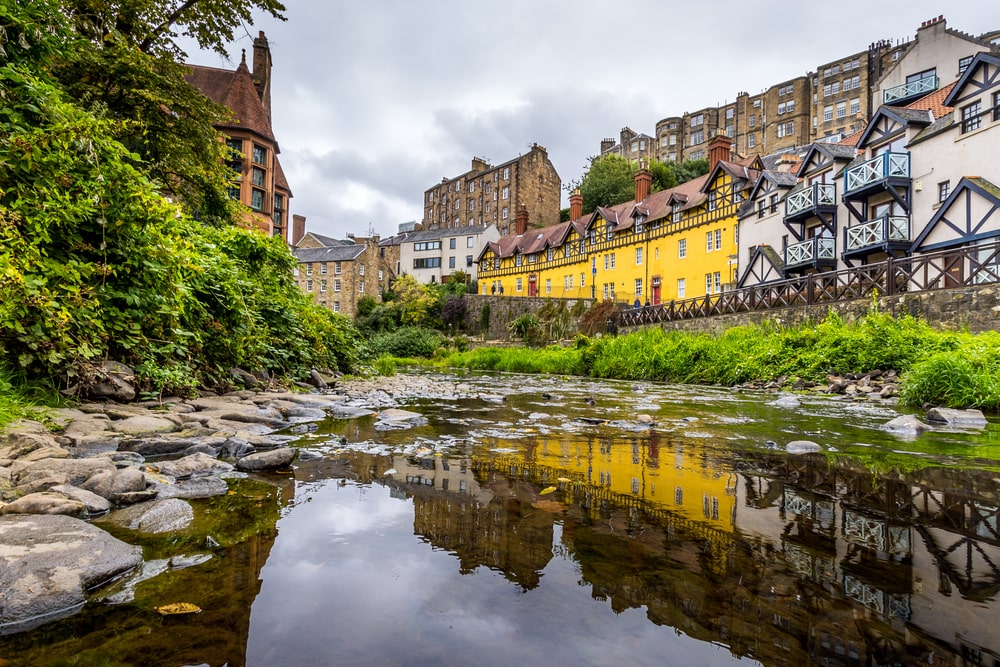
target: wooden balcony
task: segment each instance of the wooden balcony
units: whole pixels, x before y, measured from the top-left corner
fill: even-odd
[[[784,258],[786,274],[796,274],[811,270],[828,270],[836,267],[836,246],[835,239],[831,237],[815,237],[806,241],[790,245],[785,248]]]
[[[888,105],[900,105],[937,90],[939,86],[939,78],[935,75],[907,82],[901,85],[885,90],[883,94],[883,104]]]
[[[886,152],[853,167],[845,171],[844,195],[845,199],[858,199],[863,198],[877,191],[884,190],[890,187],[908,184],[910,179],[910,153],[904,153]]]
[[[885,215],[878,218],[861,223],[849,226],[844,229],[844,244],[843,259],[868,256],[875,253],[884,252],[894,255],[905,253],[910,244],[910,225],[908,216],[895,216]]]
[[[834,213],[837,207],[836,194],[836,185],[830,184],[815,183],[789,195],[785,200],[785,222],[798,222],[813,217],[817,217],[823,213]]]

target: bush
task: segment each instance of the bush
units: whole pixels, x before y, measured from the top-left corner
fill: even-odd
[[[403,327],[392,331],[376,335],[372,340],[371,345],[375,355],[387,354],[397,357],[416,357],[431,358],[437,349],[442,345],[443,339],[442,335],[435,330],[418,327]]]
[[[387,354],[382,354],[374,361],[374,369],[379,376],[390,376],[395,375],[396,369],[396,362],[394,358]]]

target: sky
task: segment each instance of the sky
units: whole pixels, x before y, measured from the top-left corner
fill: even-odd
[[[874,40],[911,40],[922,22],[943,14],[949,28],[977,35],[1000,28],[1000,3],[966,0],[955,5],[938,0],[809,2],[717,0],[709,5],[662,0],[508,0],[502,4],[459,0],[368,0],[364,2],[285,0],[287,22],[262,16],[232,43],[228,61],[213,53],[188,51],[189,63],[234,69],[244,48],[252,56],[252,37],[264,30],[272,51],[272,126],[280,147],[280,160],[293,193],[290,211],[307,217],[307,230],[343,239],[348,233],[392,235],[404,221],[421,221],[423,193],[435,184],[467,172],[475,155],[496,165],[528,152],[533,142],[545,147],[564,185],[581,177],[604,137],[617,138],[622,127],[653,135],[658,119],[732,101],[740,90],[753,94],[842,57],[865,50]]]

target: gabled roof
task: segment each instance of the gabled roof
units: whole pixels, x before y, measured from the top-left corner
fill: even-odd
[[[735,179],[742,180],[755,180],[759,174],[760,169],[755,169],[750,166],[756,164],[758,157],[747,159],[738,162],[734,162],[725,160],[719,160],[715,167],[709,174],[703,185],[703,192],[716,178],[718,173],[723,171],[727,173]]]
[[[831,144],[823,142],[818,142],[811,145],[795,173],[800,177],[805,176],[806,170],[814,154],[818,153],[825,157],[830,161],[834,163],[838,161],[849,161],[854,159],[857,151],[853,146],[849,146],[838,144]]]
[[[872,134],[879,126],[879,119],[886,116],[899,124],[905,126],[928,125],[932,123],[934,119],[932,113],[925,109],[912,109],[905,107],[897,107],[882,105],[874,114],[858,141],[858,146],[864,146]]]
[[[197,88],[211,100],[232,110],[233,117],[231,121],[220,125],[223,127],[231,127],[249,130],[275,143],[270,118],[259,96],[246,62],[245,53],[243,59],[235,71],[195,65],[188,65],[189,71],[185,78],[189,83]]]
[[[311,236],[324,247],[348,245],[355,246],[355,242],[351,240],[346,240],[338,239],[313,232],[309,232],[305,235]]]
[[[365,251],[366,246],[362,244],[356,244],[352,245],[343,245],[315,248],[293,248],[292,253],[296,258],[299,263],[323,262],[336,261],[350,261],[355,259]]]
[[[1000,187],[981,177],[975,176],[961,178],[956,186],[930,219],[927,224],[911,245],[911,252],[925,252],[967,243],[986,238],[1000,236],[1000,230],[995,222],[987,224],[989,219],[996,214],[1000,219]],[[951,230],[952,238],[934,243],[924,245],[928,238],[940,224]],[[980,197],[990,203],[991,207],[979,219],[973,218],[984,212],[980,211],[974,212],[968,201],[971,196]],[[951,217],[953,205],[957,203],[957,216]],[[963,198],[967,198],[962,202],[958,201]]]
[[[972,61],[961,76],[955,83],[951,91],[943,101],[943,104],[953,107],[958,105],[962,100],[968,86],[973,84],[977,84],[981,88],[988,82],[976,80],[976,76],[981,76],[979,73],[980,68],[989,65],[1000,69],[1000,55],[983,52],[975,54]]]
[[[936,90],[906,105],[906,108],[918,110],[930,110],[935,120],[953,114],[953,107],[944,104],[944,100],[948,98],[958,82],[953,82]]]

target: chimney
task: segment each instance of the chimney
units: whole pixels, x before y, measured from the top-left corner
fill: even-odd
[[[477,173],[485,171],[490,166],[486,160],[482,158],[478,157],[473,157],[471,164],[471,171]]]
[[[652,174],[646,167],[645,160],[640,160],[640,167],[635,174],[634,178],[635,184],[635,202],[639,203],[649,196],[651,188],[652,178]]]
[[[570,212],[569,214],[570,220],[576,220],[583,216],[583,196],[578,188],[573,190],[569,198],[570,206]]]
[[[601,146],[600,150],[602,154],[613,148],[616,144],[615,140],[610,138],[606,138],[601,141]]]
[[[515,234],[520,235],[526,233],[528,225],[529,213],[524,205],[518,205],[515,215]]]
[[[292,219],[292,246],[297,246],[304,236],[305,234],[306,217],[298,214],[293,214]]]
[[[731,139],[723,134],[719,134],[713,139],[708,148],[710,161],[709,172],[713,171],[720,160],[729,160],[732,143]]]
[[[264,32],[260,30],[259,35],[253,42],[253,65],[252,76],[256,90],[269,120],[271,119],[271,69],[272,63],[269,45]]]

